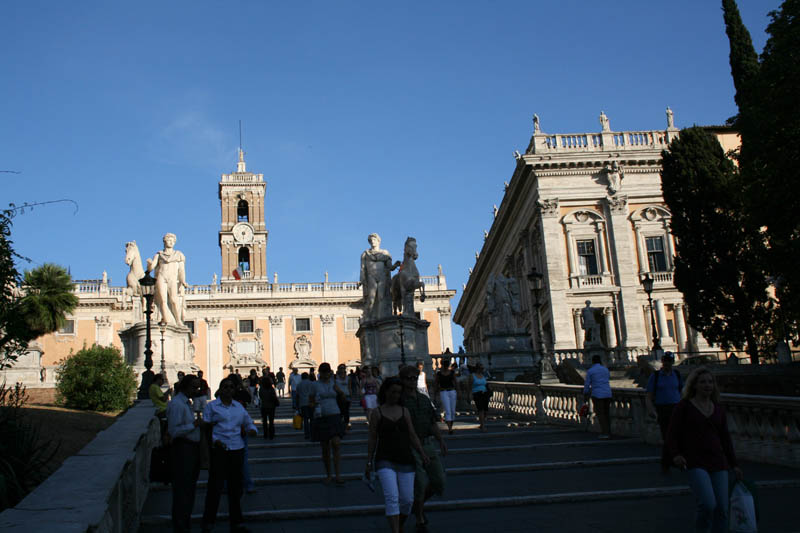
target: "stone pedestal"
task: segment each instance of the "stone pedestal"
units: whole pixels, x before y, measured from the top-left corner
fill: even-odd
[[[366,321],[361,324],[356,334],[360,341],[362,366],[379,366],[382,377],[397,375],[399,366],[405,358],[405,364],[413,365],[419,360],[424,361],[426,372],[432,372],[430,356],[428,346],[428,337],[427,332],[430,322],[407,316],[392,316],[381,319]]]
[[[198,368],[194,363],[192,355],[194,351],[188,347],[191,345],[191,331],[185,326],[167,325],[164,334],[164,345],[165,365],[168,379],[170,383],[175,380],[179,370],[188,373],[194,372]],[[125,361],[133,367],[135,371],[141,375],[145,371],[144,361],[145,357],[146,327],[146,322],[140,322],[119,331],[119,335],[122,342]],[[159,373],[161,369],[161,334],[158,324],[151,323],[151,346],[153,363],[152,372]]]

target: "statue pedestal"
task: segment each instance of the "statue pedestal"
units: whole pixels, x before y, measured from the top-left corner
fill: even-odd
[[[531,342],[531,338],[529,334],[523,331],[523,332],[490,333],[486,336],[489,343],[489,351],[502,353],[511,352],[525,352],[529,354],[532,350]]]
[[[405,360],[406,365],[413,365],[419,360],[424,362],[426,371],[431,371],[431,361],[428,347],[427,332],[430,322],[407,316],[391,316],[385,318],[363,322],[355,334],[359,338],[361,349],[361,366],[379,366],[382,377],[397,375],[399,365]]]
[[[164,344],[165,366],[169,380],[175,380],[179,370],[188,373],[194,372],[198,368],[194,363],[190,354],[191,334],[189,329],[182,325],[167,325],[164,334]],[[122,342],[125,361],[140,375],[144,372],[146,332],[146,322],[140,322],[119,331],[119,335]],[[152,371],[158,373],[161,369],[161,334],[158,324],[151,323],[151,346],[153,363]]]

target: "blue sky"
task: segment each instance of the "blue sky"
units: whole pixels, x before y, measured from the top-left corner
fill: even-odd
[[[174,232],[186,257],[189,283],[207,283],[220,271],[218,175],[234,170],[241,118],[248,170],[264,173],[267,183],[268,269],[285,282],[321,281],[328,270],[331,281],[357,280],[359,256],[371,231],[381,233],[383,246],[399,258],[406,235],[418,238],[422,275],[433,275],[440,263],[458,299],[502,191],[514,168],[513,150],[527,147],[535,111],[545,131],[557,133],[598,131],[597,114],[604,109],[614,130],[664,128],[666,105],[674,109],[676,125],[720,124],[736,112],[720,3],[710,0],[586,2],[362,2],[4,2],[0,8],[0,168],[22,174],[1,173],[0,205],[70,198],[79,204],[77,215],[70,204],[43,206],[15,218],[12,237],[18,252],[34,260],[21,268],[52,261],[69,267],[76,279],[98,278],[105,269],[115,284],[125,284],[124,242],[136,239],[144,255],[160,249],[163,232]],[[780,6],[778,0],[738,0],[758,51],[766,41],[767,12]],[[454,328],[454,342],[461,343],[461,328]]]

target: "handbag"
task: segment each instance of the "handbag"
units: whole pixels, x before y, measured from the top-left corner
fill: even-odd
[[[293,429],[298,430],[302,429],[303,425],[303,419],[301,415],[297,412],[296,413],[293,417]]]

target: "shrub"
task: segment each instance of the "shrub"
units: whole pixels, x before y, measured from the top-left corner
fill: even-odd
[[[8,387],[3,382],[0,386],[0,510],[14,506],[26,496],[30,491],[50,474],[48,465],[58,450],[58,444],[48,440],[41,440],[38,428],[27,421],[21,409],[27,399],[25,388],[18,384],[13,388]]]
[[[57,373],[56,398],[59,404],[69,408],[98,411],[124,410],[131,405],[136,387],[135,375],[131,367],[126,364],[117,348],[94,345],[89,348],[85,347],[73,355],[59,362]]]

